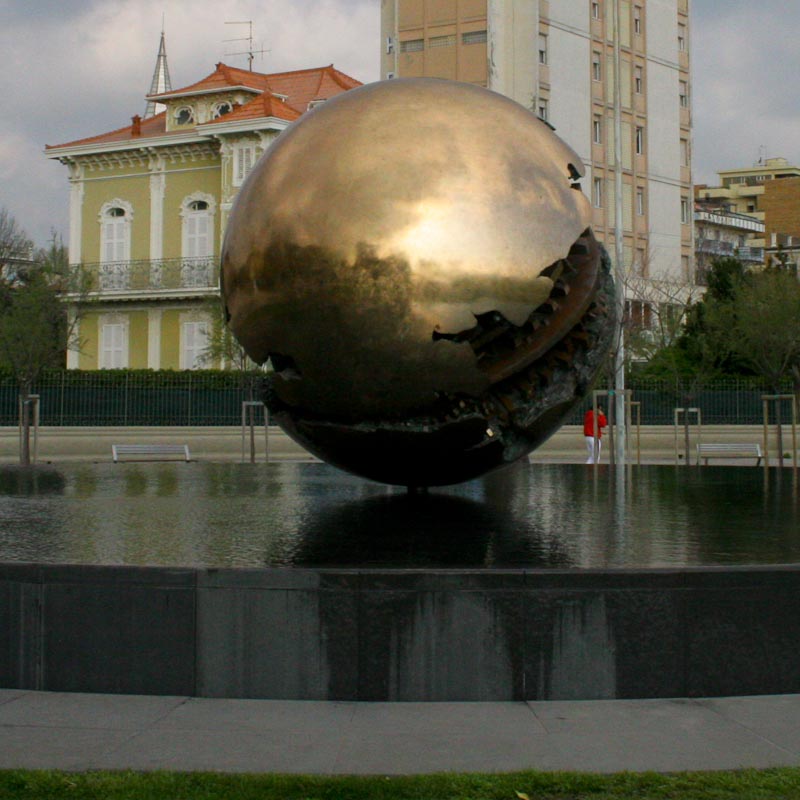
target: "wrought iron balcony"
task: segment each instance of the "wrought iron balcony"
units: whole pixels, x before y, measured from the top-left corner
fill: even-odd
[[[148,294],[154,293],[171,294],[178,292],[219,288],[219,267],[216,257],[202,258],[174,258],[155,260],[139,260],[85,263],[81,266],[89,278],[90,290],[94,293],[109,295]]]
[[[722,240],[710,239],[702,239],[696,241],[695,247],[696,252],[710,255],[731,256],[735,255],[736,247],[734,243]]]
[[[764,263],[764,248],[756,247],[750,247],[742,246],[737,249],[736,254],[739,259],[743,262],[752,263]]]
[[[763,263],[764,259],[764,249],[759,247],[741,246],[729,241],[705,239],[696,240],[695,250],[698,255],[717,256],[726,256],[735,257],[746,263]]]

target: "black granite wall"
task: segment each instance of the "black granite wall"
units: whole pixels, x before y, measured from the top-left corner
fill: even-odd
[[[363,700],[495,700],[677,697],[800,692],[800,569],[793,567],[630,571],[553,571],[497,570],[449,571],[308,569],[220,570],[0,564],[0,687],[70,691],[271,698]]]

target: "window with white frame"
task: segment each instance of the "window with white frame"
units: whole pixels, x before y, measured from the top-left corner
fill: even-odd
[[[128,321],[117,317],[112,318],[101,318],[100,326],[99,369],[122,369],[128,367]]]
[[[683,53],[686,49],[686,26],[680,22],[678,25],[678,50]]]
[[[634,71],[634,90],[636,94],[643,94],[643,67],[636,65]]]
[[[592,18],[596,19],[600,19],[600,4],[597,0],[591,3],[591,8]]]
[[[213,255],[214,249],[214,202],[213,197],[197,193],[186,198],[181,206],[182,228],[182,254],[184,258],[196,259],[206,258]]]
[[[244,144],[236,145],[233,150],[233,186],[240,186],[244,181],[251,170],[255,162],[255,143]]]
[[[636,212],[638,216],[643,216],[645,212],[644,197],[644,189],[640,187],[636,189]]]
[[[602,117],[596,114],[593,119],[592,133],[593,137],[593,142],[596,144],[602,144],[602,130],[603,126],[602,121]]]
[[[592,58],[592,79],[595,81],[601,81],[602,79],[601,55],[599,51],[594,51]]]
[[[599,208],[603,206],[603,183],[602,178],[593,178],[593,206]]]
[[[687,139],[680,139],[680,157],[682,166],[689,166],[689,144]]]
[[[538,38],[538,60],[540,64],[545,65],[548,63],[548,38],[546,34],[539,33]]]
[[[175,121],[177,125],[186,125],[194,123],[194,111],[192,107],[188,106],[181,106],[175,110],[174,115]]]
[[[688,101],[688,83],[685,81],[679,81],[679,102],[681,107],[687,108],[689,104]]]
[[[217,119],[231,112],[233,108],[232,104],[227,101],[216,103],[212,109],[211,116],[212,119]]]
[[[635,129],[635,153],[638,155],[642,155],[644,152],[644,128],[638,125]]]
[[[634,34],[641,35],[642,31],[642,8],[639,6],[634,6],[633,13]]]
[[[687,198],[681,198],[681,224],[688,224],[690,220],[689,209],[689,202]]]
[[[208,325],[206,321],[198,320],[187,320],[182,322],[181,329],[180,369],[190,370],[202,368],[205,364],[209,337],[208,332]]]
[[[133,215],[131,204],[119,199],[115,199],[104,204],[100,213],[101,237],[101,245],[100,262],[111,262],[130,261],[131,224]]]

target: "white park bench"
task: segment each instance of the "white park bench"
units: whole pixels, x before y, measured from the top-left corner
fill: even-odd
[[[697,463],[699,464],[702,457],[707,467],[709,458],[723,458],[727,459],[738,458],[757,458],[756,465],[757,467],[762,459],[762,454],[760,444],[756,443],[727,443],[723,444],[697,444]]]
[[[130,456],[135,460],[152,460],[156,458],[166,457],[175,455],[183,457],[186,462],[190,462],[190,455],[188,445],[170,444],[114,444],[112,447],[112,456],[115,463],[119,461],[120,456]]]

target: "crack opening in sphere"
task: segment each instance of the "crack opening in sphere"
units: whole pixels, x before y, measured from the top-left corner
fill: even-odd
[[[278,353],[270,353],[269,357],[275,372],[280,374],[283,379],[290,380],[298,380],[302,379],[302,372],[296,363],[294,359],[290,356]]]

